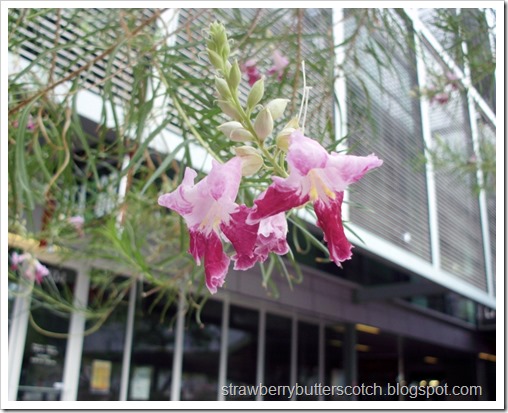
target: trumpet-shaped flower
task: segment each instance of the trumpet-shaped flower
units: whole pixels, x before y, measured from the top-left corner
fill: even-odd
[[[281,80],[285,69],[289,63],[289,61],[286,57],[281,54],[279,50],[274,50],[272,54],[273,65],[268,71],[268,75],[278,74],[278,80]]]
[[[232,258],[235,263],[234,270],[246,270],[253,267],[258,262],[264,262],[267,258],[269,253],[273,252],[279,255],[284,255],[290,250],[286,240],[287,232],[288,231],[286,218],[284,213],[280,213],[262,220],[254,224],[247,224],[246,220],[252,210],[242,204],[237,211],[231,217],[233,221],[233,225],[223,227],[223,232],[233,245],[235,247],[236,253]]]
[[[290,135],[287,161],[291,172],[287,178],[273,177],[273,183],[259,196],[247,219],[247,223],[252,224],[312,201],[317,217],[317,223],[324,232],[324,238],[327,243],[331,258],[339,267],[341,262],[350,258],[352,246],[345,236],[341,218],[341,210],[344,190],[351,184],[359,180],[366,172],[381,165],[382,161],[373,155],[363,157],[333,153],[329,154],[319,143],[303,135],[300,130],[296,130]]]
[[[249,85],[252,86],[262,77],[257,67],[257,63],[254,59],[249,59],[241,66],[241,70],[247,75],[248,79]]]
[[[257,238],[258,224],[250,225],[245,222],[249,209],[244,205],[239,206],[235,201],[237,195],[242,174],[242,158],[235,157],[222,165],[214,161],[210,174],[195,185],[194,180],[198,174],[192,169],[187,168],[181,185],[174,191],[159,197],[158,203],[182,215],[188,227],[190,236],[190,244],[189,251],[199,266],[204,259],[206,285],[211,293],[217,293],[217,288],[223,285],[230,262],[230,258],[224,253],[221,235],[225,236],[232,244],[236,252],[233,258],[235,262],[235,269],[245,270],[255,264],[256,258],[252,255]]]

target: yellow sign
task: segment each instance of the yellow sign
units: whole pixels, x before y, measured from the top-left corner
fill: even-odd
[[[92,365],[91,377],[90,384],[90,388],[91,392],[98,393],[109,393],[110,389],[110,385],[111,371],[112,365],[111,361],[99,360],[93,360]]]

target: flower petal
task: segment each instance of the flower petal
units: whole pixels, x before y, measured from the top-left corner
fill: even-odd
[[[253,224],[258,222],[263,219],[305,204],[309,199],[309,195],[303,195],[296,189],[284,186],[284,180],[274,180],[274,183],[269,186],[255,201],[255,204],[247,219],[247,224]]]
[[[229,225],[221,224],[221,229],[233,246],[236,252],[236,253],[232,258],[235,263],[233,268],[236,270],[245,270],[254,266],[257,261],[257,257],[254,253],[255,246],[257,241],[259,224],[254,224],[250,225],[245,222],[250,212],[250,208],[246,207],[245,205],[241,205],[237,211],[231,215],[231,220]]]
[[[325,166],[330,155],[327,152],[318,142],[310,138],[304,136],[300,130],[295,130],[289,137],[290,142],[287,157],[288,164],[292,173],[296,170],[301,175],[306,176],[311,169],[325,167]]]
[[[261,220],[259,224],[258,237],[256,244],[255,254],[257,255],[259,261],[264,262],[271,251],[279,255],[286,255],[289,251],[289,246],[286,239],[288,230],[287,222],[284,211],[275,215]]]
[[[197,264],[200,265],[202,257],[204,260],[206,286],[213,295],[217,292],[217,288],[222,287],[228,270],[230,260],[228,256],[224,253],[222,243],[218,235],[214,231],[207,235],[199,231],[190,231],[190,239],[191,239],[189,251],[195,259]]]
[[[242,161],[239,157],[234,157],[222,165],[213,160],[212,163],[212,168],[208,176],[197,184],[199,185],[201,191],[208,192],[215,200],[224,199],[231,201],[235,201],[238,191],[239,186],[241,179]]]
[[[351,258],[352,254],[351,250],[353,247],[346,238],[342,222],[341,213],[341,209],[344,193],[342,192],[338,192],[334,200],[329,200],[326,202],[319,200],[314,203],[314,207],[317,217],[317,223],[324,233],[324,239],[327,243],[328,248],[330,255],[330,257],[339,267],[341,262]]]
[[[35,264],[35,280],[39,285],[42,281],[43,277],[45,277],[49,275],[49,271],[47,267],[42,264],[38,261],[36,261]]]
[[[368,171],[382,165],[383,161],[373,154],[366,156],[360,156],[348,155],[332,153],[327,164],[327,168],[334,169],[336,173],[342,180],[346,186],[356,182],[362,178]]]
[[[175,211],[181,215],[184,215],[192,213],[193,206],[189,199],[187,199],[188,193],[194,188],[194,180],[197,175],[196,171],[188,167],[187,167],[185,171],[183,180],[176,190],[170,193],[162,195],[158,199],[158,204]]]

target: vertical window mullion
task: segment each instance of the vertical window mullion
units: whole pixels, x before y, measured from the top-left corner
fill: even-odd
[[[260,316],[258,328],[258,342],[257,365],[256,380],[257,384],[264,384],[264,374],[265,354],[265,350],[266,342],[265,344],[266,332],[266,311],[263,307],[260,311]],[[262,401],[263,397],[259,392],[256,397],[256,401]]]
[[[221,339],[220,359],[219,364],[218,392],[217,399],[224,402],[225,398],[221,390],[226,384],[227,379],[228,345],[229,314],[230,308],[230,303],[228,297],[226,297],[223,303],[222,314]]]
[[[184,337],[185,311],[185,298],[182,292],[179,298],[175,338],[172,373],[171,392],[171,401],[179,401],[180,399],[181,380],[182,372],[183,351]]]
[[[79,378],[82,356],[83,344],[86,319],[83,313],[78,311],[74,311],[71,316],[67,346],[65,357],[63,379],[63,391],[61,400],[73,401],[77,400],[78,389],[79,385]],[[74,308],[86,307],[88,303],[88,297],[90,280],[89,275],[89,267],[81,266],[78,270],[77,279],[74,292]]]
[[[135,310],[136,304],[137,284],[133,283],[130,290],[129,297],[129,305],[128,309],[126,333],[125,338],[124,351],[122,365],[122,371],[120,389],[120,395],[119,397],[120,401],[127,401],[129,383],[130,367],[132,348],[134,324]]]

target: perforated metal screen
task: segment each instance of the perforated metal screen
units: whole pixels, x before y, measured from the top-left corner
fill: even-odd
[[[389,42],[382,33],[369,33],[363,27],[357,34],[356,42],[358,67],[351,61],[347,83],[347,113],[350,149],[353,154],[362,155],[374,153],[384,161],[384,165],[351,188],[351,221],[359,226],[430,262],[429,218],[425,170],[421,160],[423,145],[420,114],[418,100],[411,96],[411,90],[415,88],[416,76],[415,57],[410,50],[402,50]],[[366,46],[377,47],[375,51],[377,58],[384,56],[378,45],[372,41],[373,35],[379,44],[383,44],[390,56],[392,66],[381,67],[372,53],[367,52]],[[357,28],[355,18],[349,17],[345,23],[345,37],[351,36]]]

